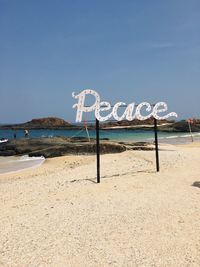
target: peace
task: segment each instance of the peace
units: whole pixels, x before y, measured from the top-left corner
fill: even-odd
[[[125,120],[132,121],[133,119],[144,120],[149,119],[147,118],[153,117],[158,120],[162,120],[171,117],[178,117],[176,113],[174,112],[169,113],[162,116],[158,114],[168,111],[168,105],[164,102],[159,102],[153,105],[147,102],[143,102],[137,105],[135,103],[131,103],[127,105],[123,102],[117,102],[112,108],[110,103],[105,101],[101,102],[100,99],[100,95],[95,91],[91,89],[87,89],[76,95],[72,93],[73,98],[78,99],[77,103],[73,105],[73,108],[77,108],[76,118],[76,122],[82,122],[83,112],[85,113],[94,111],[96,117],[100,122],[106,121],[113,117],[117,121]],[[94,96],[95,100],[91,106],[85,106],[85,101],[86,95],[90,95]],[[120,106],[126,107],[124,112],[120,117],[118,114],[118,110]],[[109,114],[105,116],[100,116],[101,112],[109,111],[112,110]],[[144,115],[141,114],[142,110],[148,114]]]

